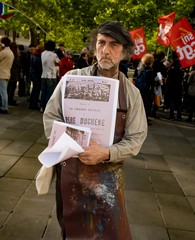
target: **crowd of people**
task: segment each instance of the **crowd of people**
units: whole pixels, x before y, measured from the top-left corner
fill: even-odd
[[[169,119],[172,120],[182,121],[182,111],[189,116],[184,120],[191,123],[194,117],[195,109],[195,65],[185,69],[181,68],[179,60],[173,52],[173,58],[168,61],[166,59],[165,52],[161,52],[158,54],[150,54],[148,53],[144,55],[136,68],[133,78],[134,83],[140,90],[141,95],[144,103],[146,114],[148,122],[148,125],[152,125],[151,118],[159,118],[157,113],[159,108],[166,112],[169,112]],[[142,79],[142,84],[145,80],[145,86],[141,88],[140,83],[140,79]],[[143,81],[143,74],[145,74],[145,77]]]
[[[14,106],[18,105],[14,97],[18,86],[18,97],[27,96],[29,101],[29,108],[33,110],[39,110],[43,113],[47,103],[60,79],[69,71],[77,68],[81,69],[90,66],[96,62],[95,56],[89,52],[88,48],[83,48],[79,56],[74,60],[72,51],[68,49],[66,50],[64,44],[60,43],[56,48],[56,43],[50,40],[43,45],[36,45],[30,44],[26,51],[23,45],[18,45],[6,36],[1,39],[0,48],[0,66],[2,70],[0,72],[0,80],[6,81],[0,81],[1,91],[0,89],[1,101],[0,113],[7,113],[9,105]],[[165,53],[161,52],[158,54],[145,54],[142,58],[140,62],[132,62],[135,69],[133,79],[135,85],[137,80],[145,70],[146,74],[147,88],[140,90],[145,108],[148,124],[151,125],[151,121],[150,117],[157,118],[157,112],[160,107],[169,113],[170,120],[182,120],[182,110],[188,113],[187,121],[192,123],[195,110],[195,65],[186,69],[182,69],[178,60],[174,54],[172,59],[167,62]],[[121,60],[119,68],[128,78],[128,70],[130,66],[126,60]]]
[[[15,98],[16,93],[20,97],[27,97],[29,104],[29,108],[33,110],[39,110],[40,112],[44,112],[47,103],[59,81],[67,72],[75,68],[83,68],[92,64],[93,57],[91,57],[87,48],[83,48],[77,60],[73,56],[72,51],[68,49],[66,50],[63,43],[60,43],[57,47],[55,42],[49,39],[44,45],[39,43],[36,47],[34,44],[30,44],[27,49],[22,45],[18,45],[10,40],[6,35],[0,39],[0,101],[1,105],[0,112],[6,114],[9,106],[17,106],[18,104]]]

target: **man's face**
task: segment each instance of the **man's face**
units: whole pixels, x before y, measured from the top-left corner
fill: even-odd
[[[122,44],[121,44],[116,40],[108,35],[103,34],[99,34],[97,35],[96,50],[96,56],[98,63],[99,66],[103,69],[108,70],[118,67],[119,64],[122,58],[123,46]]]
[[[30,53],[33,54],[34,54],[34,53],[36,49],[35,47],[30,47],[29,50]]]

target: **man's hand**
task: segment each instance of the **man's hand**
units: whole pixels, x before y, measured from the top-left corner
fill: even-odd
[[[89,165],[95,165],[104,161],[109,160],[109,149],[101,146],[98,144],[93,140],[91,140],[89,146],[87,147],[83,153],[79,154],[79,158],[82,163]]]

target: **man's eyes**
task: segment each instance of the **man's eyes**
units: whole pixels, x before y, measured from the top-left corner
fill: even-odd
[[[111,42],[110,41],[109,46],[113,47],[121,45],[117,42]],[[103,40],[102,42],[100,41],[97,43],[102,46],[106,45],[106,44]]]

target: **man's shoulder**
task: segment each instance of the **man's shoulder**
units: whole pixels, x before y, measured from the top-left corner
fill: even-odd
[[[14,55],[12,51],[9,47],[4,48],[1,52],[0,50],[0,52],[2,56],[9,58],[14,58]]]
[[[80,69],[79,68],[68,71],[67,74],[72,75],[84,75],[88,76],[93,75],[94,69],[94,65],[93,65]]]

